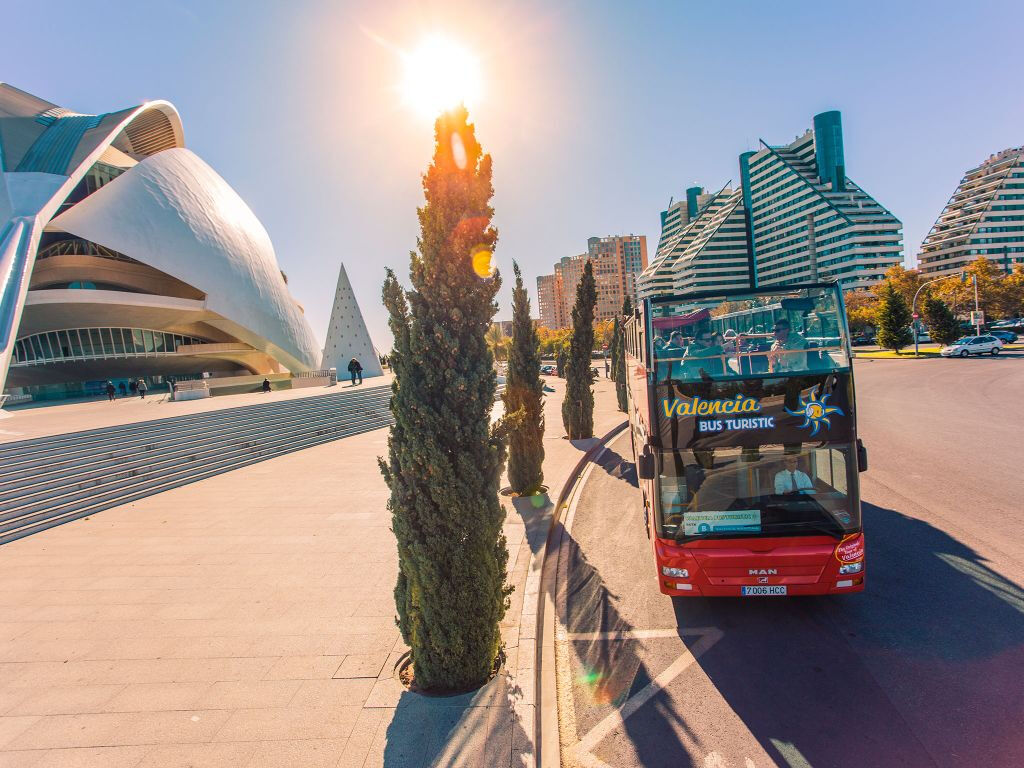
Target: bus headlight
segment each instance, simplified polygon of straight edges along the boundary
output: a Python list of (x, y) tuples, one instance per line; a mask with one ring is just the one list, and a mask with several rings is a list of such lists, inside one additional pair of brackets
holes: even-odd
[(676, 578), (689, 578), (688, 569), (680, 568), (663, 566), (662, 571), (663, 575)]
[(839, 567), (839, 573), (840, 575), (860, 573), (863, 568), (863, 561), (858, 562), (844, 564)]

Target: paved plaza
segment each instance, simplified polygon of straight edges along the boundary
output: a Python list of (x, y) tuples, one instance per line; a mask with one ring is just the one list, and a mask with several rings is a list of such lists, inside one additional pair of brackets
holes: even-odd
[[(387, 451), (386, 428), (259, 463), (126, 505), (0, 547), (0, 768), (184, 766), (339, 766), (531, 765), (533, 752), (535, 624), (540, 569), (534, 557), (546, 538), (551, 506), (506, 499), (510, 578), (516, 589), (503, 627), (508, 661), (499, 677), (473, 695), (431, 699), (406, 692), (395, 677), (395, 665), (406, 650), (394, 622), (393, 588), (398, 567), (385, 486), (375, 459)], [(553, 498), (590, 443), (564, 440), (559, 411), (564, 381), (548, 379), (545, 475)], [(621, 421), (610, 381), (596, 382), (595, 430), (600, 435)], [(82, 421), (105, 405), (164, 416), (164, 406), (104, 402), (58, 407)], [(24, 422), (12, 417), (0, 427), (15, 432)]]

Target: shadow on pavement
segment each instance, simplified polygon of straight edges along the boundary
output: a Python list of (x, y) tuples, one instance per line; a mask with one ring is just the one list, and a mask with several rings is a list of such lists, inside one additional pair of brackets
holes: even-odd
[(1024, 685), (1024, 591), (989, 568), (973, 550), (932, 526), (894, 510), (863, 504), (867, 543), (867, 592), (843, 597), (771, 599), (674, 599), (678, 627), (711, 626), (721, 629), (724, 637), (699, 658), (699, 666), (766, 751), (781, 765), (840, 766), (1024, 766)]
[[(622, 707), (629, 698), (646, 687), (661, 670), (648, 667), (642, 657), (645, 641), (630, 639), (611, 639), (616, 633), (630, 633), (634, 628), (615, 606), (633, 597), (611, 592), (576, 540), (570, 536), (566, 549), (568, 560), (566, 572), (567, 631), (570, 635), (570, 645), (580, 667), (572, 683), (577, 737), (581, 740), (606, 717)], [(682, 738), (693, 739), (682, 713), (674, 711), (666, 695), (660, 692), (643, 705), (642, 723), (640, 717), (627, 717), (617, 729), (625, 732), (625, 742), (610, 739), (598, 741), (600, 757), (611, 765), (618, 765), (620, 760), (637, 760), (639, 765), (683, 767), (686, 756)], [(602, 455), (598, 464), (605, 472), (636, 487), (635, 467), (609, 448)]]
[(533, 726), (532, 722), (524, 722), (522, 712), (531, 713), (531, 708), (518, 709), (516, 705), (522, 698), (522, 691), (514, 686), (511, 675), (504, 668), (496, 678), (476, 692), (452, 697), (428, 697), (408, 692), (403, 692), (387, 730), (383, 765), (387, 768), (427, 768), (483, 766), (498, 768), (521, 764), (518, 755), (527, 751), (529, 743), (527, 733)]

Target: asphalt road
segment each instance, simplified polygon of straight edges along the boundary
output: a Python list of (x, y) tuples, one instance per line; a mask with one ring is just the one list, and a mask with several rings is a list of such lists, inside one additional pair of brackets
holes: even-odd
[(842, 597), (729, 599), (669, 598), (659, 594), (627, 437), (617, 439), (589, 474), (570, 515), (571, 537), (562, 554), (565, 564), (559, 608), (567, 629), (559, 676), (563, 753), (569, 765), (697, 767), (702, 768), (948, 766), (1012, 768), (1024, 762), (1024, 359), (980, 358), (968, 360), (856, 361), (859, 431), (869, 450), (870, 470), (861, 476), (868, 571), (866, 592)]

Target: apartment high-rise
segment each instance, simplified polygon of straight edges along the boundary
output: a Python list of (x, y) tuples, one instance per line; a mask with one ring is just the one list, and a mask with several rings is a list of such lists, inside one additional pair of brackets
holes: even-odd
[(814, 116), (814, 127), (786, 146), (771, 146), (762, 141), (760, 150), (740, 155), (740, 187), (736, 190), (726, 187), (711, 196), (700, 187), (687, 189), (687, 199), (662, 212), (662, 233), (655, 259), (640, 279), (641, 295), (668, 295), (694, 291), (838, 280), (848, 289), (867, 288), (881, 279), (887, 269), (902, 260), (902, 223), (846, 176), (840, 113), (832, 111)]
[(671, 205), (662, 214), (662, 232), (655, 258), (638, 279), (640, 295), (669, 295), (697, 291), (742, 288), (749, 286), (750, 258), (741, 190), (732, 190), (728, 186), (715, 193), (708, 193), (701, 187), (691, 187), (687, 192), (685, 201)]
[(646, 237), (641, 235), (589, 237), (587, 252), (578, 256), (564, 257), (554, 265), (553, 275), (542, 275), (537, 278), (538, 300), (542, 325), (551, 328), (565, 328), (571, 326), (571, 315), (577, 288), (587, 261), (592, 262), (597, 292), (596, 320), (611, 319), (619, 314), (624, 298), (628, 295), (635, 303), (637, 296), (637, 278), (647, 266), (647, 252)]
[(1024, 146), (1004, 150), (991, 156), (981, 164), (966, 173), (922, 244), (918, 259), (920, 272), (934, 276), (939, 276), (959, 271), (982, 255), (1008, 269), (1015, 263), (1024, 263)]

